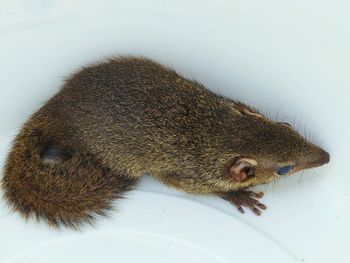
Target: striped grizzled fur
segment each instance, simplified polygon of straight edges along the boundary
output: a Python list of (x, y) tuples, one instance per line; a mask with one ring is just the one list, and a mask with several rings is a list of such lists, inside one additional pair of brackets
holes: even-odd
[[(5, 199), (10, 206), (25, 217), (34, 217), (57, 227), (61, 225), (77, 228), (83, 223), (93, 222), (96, 215), (103, 215), (112, 208), (113, 201), (122, 197), (123, 193), (133, 188), (142, 175), (149, 174), (168, 185), (189, 193), (218, 195), (223, 197), (252, 185), (265, 183), (277, 177), (272, 171), (279, 165), (290, 161), (304, 165), (319, 156), (322, 150), (307, 141), (287, 125), (272, 122), (253, 109), (241, 103), (215, 94), (196, 81), (188, 80), (172, 70), (146, 58), (134, 57), (120, 57), (85, 67), (66, 80), (61, 90), (33, 115), (24, 125), (14, 141), (5, 164), (2, 184)], [(240, 173), (240, 177), (232, 177), (232, 173)], [(255, 166), (249, 173), (244, 169)]]

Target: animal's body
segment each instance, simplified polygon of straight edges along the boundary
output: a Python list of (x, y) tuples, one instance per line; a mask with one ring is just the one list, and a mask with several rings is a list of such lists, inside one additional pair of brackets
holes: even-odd
[(231, 201), (242, 211), (241, 205), (247, 205), (257, 214), (266, 207), (253, 198), (263, 195), (243, 190), (250, 186), (266, 183), (276, 178), (280, 168), (291, 167), (287, 173), (329, 162), (329, 155), (321, 149), (307, 141), (286, 124), (272, 122), (253, 109), (239, 102), (215, 94), (197, 82), (186, 79), (174, 71), (155, 62), (144, 58), (127, 57), (114, 59), (86, 67), (70, 77), (64, 84), (61, 90), (42, 107), (26, 122), (16, 138), (6, 162), (2, 182), (5, 192), (5, 198), (12, 207), (26, 217), (33, 215), (57, 227), (62, 223), (68, 226), (77, 227), (84, 222), (91, 222), (96, 214), (103, 214), (110, 208), (113, 201), (135, 185), (142, 175), (150, 174), (170, 186), (189, 193), (215, 195)]

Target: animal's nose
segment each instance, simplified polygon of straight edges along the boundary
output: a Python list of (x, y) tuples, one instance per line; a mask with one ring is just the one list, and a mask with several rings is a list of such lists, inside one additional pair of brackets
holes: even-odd
[(324, 163), (329, 163), (330, 157), (328, 152), (324, 151), (323, 152), (323, 156), (322, 154), (323, 162)]
[(330, 159), (330, 156), (328, 152), (322, 150), (322, 153), (320, 158), (320, 162), (323, 164), (329, 163)]

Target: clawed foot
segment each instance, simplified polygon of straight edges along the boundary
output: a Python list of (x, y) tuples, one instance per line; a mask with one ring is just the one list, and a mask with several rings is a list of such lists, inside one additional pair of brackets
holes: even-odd
[(239, 191), (231, 192), (222, 194), (221, 197), (226, 200), (230, 202), (232, 204), (242, 213), (244, 213), (242, 206), (248, 207), (255, 214), (259, 216), (263, 212), (260, 210), (265, 210), (267, 207), (255, 199), (261, 199), (265, 193), (261, 192), (257, 193), (250, 191), (241, 190)]

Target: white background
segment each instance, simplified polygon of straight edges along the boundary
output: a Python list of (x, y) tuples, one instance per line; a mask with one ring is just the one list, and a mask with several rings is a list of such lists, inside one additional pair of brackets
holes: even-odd
[(230, 262), (235, 259), (239, 262), (288, 262), (349, 262), (348, 248), (350, 239), (350, 175), (349, 171), (350, 125), (350, 81), (349, 66), (350, 26), (349, 5), (347, 1), (298, 0), (294, 1), (212, 0), (150, 1), (22, 0), (1, 0), (0, 5), (0, 149), (2, 161), (6, 155), (11, 139), (24, 120), (57, 91), (64, 78), (79, 67), (108, 56), (123, 54), (148, 56), (172, 67), (187, 77), (196, 79), (215, 91), (250, 104), (274, 119), (291, 122), (301, 133), (331, 153), (331, 164), (301, 175), (294, 175), (275, 184), (261, 187), (267, 191), (263, 201), (270, 208), (259, 218), (248, 212), (242, 216), (230, 205), (216, 198), (190, 196), (167, 189), (148, 177), (144, 180), (138, 191), (131, 193), (129, 199), (121, 202), (119, 213), (113, 214), (110, 220), (101, 219), (97, 226), (79, 233), (52, 230), (42, 224), (26, 223), (16, 215), (10, 215), (6, 206), (0, 201), (0, 262), (62, 262), (96, 262), (97, 258), (105, 262)]

